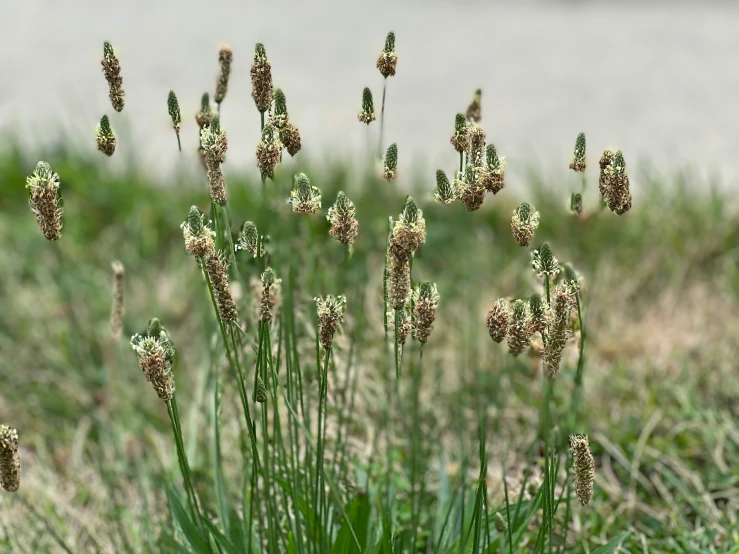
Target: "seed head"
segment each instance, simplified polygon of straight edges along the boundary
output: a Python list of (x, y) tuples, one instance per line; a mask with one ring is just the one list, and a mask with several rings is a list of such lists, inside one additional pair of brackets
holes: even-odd
[(493, 143), (486, 146), (486, 161), (484, 169), (481, 173), (481, 183), (487, 191), (495, 194), (504, 188), (505, 157), (499, 157)]
[(408, 195), (404, 208), (395, 224), (394, 224), (390, 239), (390, 252), (395, 257), (406, 258), (414, 253), (417, 248), (425, 241), (426, 233), (425, 221), (422, 210), (418, 209), (416, 202)]
[(274, 95), (274, 104), (269, 118), (269, 122), (276, 130), (282, 130), (289, 120), (286, 102), (286, 97), (281, 88), (276, 88)]
[(254, 59), (251, 68), (252, 90), (252, 96), (259, 111), (263, 113), (269, 109), (273, 100), (273, 87), (271, 69), (271, 65), (267, 58), (266, 52), (263, 44), (257, 43), (255, 49)]
[(574, 150), (573, 159), (569, 166), (572, 169), (577, 172), (584, 172), (586, 168), (586, 143), (585, 134), (581, 132), (578, 134)]
[(466, 165), (463, 173), (458, 172), (455, 180), (455, 184), (458, 191), (459, 197), (466, 206), (468, 211), (474, 211), (480, 208), (484, 200), (486, 190), (481, 182), (480, 175), (482, 168), (476, 167), (470, 163)]
[(372, 94), (369, 88), (365, 87), (363, 90), (362, 101), (362, 108), (358, 115), (359, 121), (368, 124), (375, 120), (375, 112)]
[(555, 288), (554, 297), (552, 303), (552, 314), (550, 318), (547, 333), (548, 337), (544, 352), (544, 363), (551, 376), (555, 376), (559, 369), (563, 351), (566, 345), (569, 335), (570, 320), (573, 307), (575, 303), (575, 299), (570, 288), (564, 284), (560, 284)]
[(571, 197), (571, 203), (570, 207), (571, 211), (574, 215), (579, 216), (582, 214), (583, 206), (583, 201), (581, 193), (573, 193)]
[(392, 31), (387, 34), (384, 48), (377, 60), (377, 67), (384, 78), (395, 75), (398, 57), (395, 51), (395, 35)]
[(356, 218), (356, 210), (354, 205), (347, 197), (343, 191), (340, 191), (333, 206), (329, 208), (326, 219), (330, 222), (331, 227), (329, 231), (329, 235), (343, 244), (351, 248), (358, 233), (358, 222)]
[(397, 314), (398, 328), (398, 344), (402, 346), (406, 344), (407, 338), (412, 333), (412, 316), (410, 312), (410, 296), (406, 301), (405, 305), (399, 310), (390, 309), (387, 313), (387, 332), (394, 335), (395, 327), (395, 320)]
[(482, 167), (484, 164), (484, 156), (486, 135), (483, 129), (478, 125), (473, 123), (467, 126), (468, 148), (468, 163), (470, 163), (476, 167)]
[(112, 156), (115, 151), (116, 145), (116, 139), (110, 126), (109, 120), (107, 115), (103, 115), (95, 130), (98, 150), (102, 151), (108, 156)]
[(389, 302), (394, 310), (402, 310), (405, 306), (411, 295), (410, 270), (410, 264), (407, 256), (391, 256), (389, 260), (388, 275), (388, 296)]
[(188, 214), (187, 220), (181, 224), (186, 251), (190, 254), (197, 257), (207, 258), (214, 254), (215, 248), (215, 232), (209, 226), (204, 223), (204, 215), (196, 206), (192, 206)]
[(116, 111), (121, 112), (124, 106), (124, 91), (122, 87), (122, 80), (119, 61), (115, 55), (112, 46), (107, 40), (104, 44), (104, 49), (103, 58), (101, 62), (104, 74), (109, 86), (109, 98), (113, 107)]
[(532, 266), (536, 274), (540, 277), (549, 276), (551, 279), (562, 271), (562, 269), (558, 261), (554, 256), (548, 243), (544, 242), (540, 248), (532, 251), (531, 258)]
[(28, 191), (31, 209), (44, 236), (51, 241), (57, 241), (61, 235), (61, 229), (63, 225), (62, 216), (62, 200), (59, 176), (50, 168), (49, 164), (43, 161), (39, 161), (33, 173), (27, 178), (26, 187)]
[[(254, 258), (256, 258), (258, 254), (259, 238), (258, 230), (256, 224), (251, 221), (246, 221), (242, 226), (236, 246), (237, 250), (244, 250), (251, 253)], [(263, 248), (261, 248), (262, 252), (261, 253), (263, 256)]]
[(271, 323), (273, 316), (273, 311), (276, 300), (276, 296), (275, 294), (277, 285), (281, 282), (276, 278), (275, 274), (271, 267), (269, 267), (261, 274), (261, 279), (263, 288), (260, 309), (260, 321)]
[(384, 158), (384, 171), (383, 175), (386, 180), (390, 181), (394, 180), (396, 176), (397, 166), (397, 160), (398, 152), (396, 143), (392, 143), (388, 148), (386, 154)]
[(257, 164), (261, 174), (273, 179), (274, 177), (274, 170), (280, 160), (282, 144), (279, 139), (279, 135), (271, 125), (268, 124), (263, 128), (261, 141), (258, 143), (256, 152)]
[(154, 318), (149, 323), (146, 330), (141, 334), (136, 334), (131, 337), (131, 345), (137, 357), (139, 364), (147, 379), (152, 385), (159, 398), (166, 403), (173, 397), (175, 390), (175, 384), (172, 369), (175, 353), (175, 348), (173, 343), (169, 338), (158, 319)]
[(455, 117), (455, 131), (450, 140), (451, 143), (457, 152), (461, 153), (466, 151), (469, 143), (468, 134), (468, 124), (464, 114), (458, 113)]
[(513, 235), (520, 246), (528, 247), (539, 224), (539, 213), (534, 207), (524, 201), (513, 213), (511, 221), (511, 227)]
[(610, 209), (618, 215), (622, 215), (631, 208), (632, 203), (632, 199), (629, 187), (629, 178), (626, 171), (626, 167), (622, 152), (619, 149), (614, 156), (612, 161), (604, 171), (605, 175), (605, 192), (604, 196), (606, 203)]
[(222, 45), (219, 51), (219, 71), (217, 79), (216, 90), (214, 97), (215, 102), (220, 106), (227, 92), (232, 60), (232, 49), (226, 45)]
[(506, 521), (503, 516), (499, 511), (494, 514), (494, 524), (497, 532), (502, 536), (507, 530), (507, 525)]
[(259, 403), (264, 403), (267, 399), (267, 390), (263, 380), (261, 376), (257, 375), (255, 391), (254, 392), (254, 400)]
[(436, 310), (440, 297), (435, 283), (423, 282), (417, 286), (413, 293), (413, 320), (414, 336), (422, 343), (426, 343), (433, 328), (433, 324), (435, 320)]
[(471, 102), (467, 109), (466, 116), (467, 119), (478, 124), (481, 119), (481, 89), (477, 89), (474, 94)]
[(342, 322), (346, 304), (346, 297), (342, 295), (335, 297), (329, 294), (325, 299), (318, 297), (314, 298), (317, 305), (317, 310), (319, 333), (319, 340), (324, 349), (329, 350), (331, 349), (335, 332), (339, 324)]
[(549, 318), (550, 314), (549, 307), (543, 299), (541, 295), (537, 294), (533, 294), (529, 299), (529, 310), (531, 317), (531, 330), (532, 334), (539, 333), (545, 334), (547, 331), (547, 326), (549, 322)]
[(5, 425), (0, 425), (0, 485), (5, 490), (9, 492), (15, 492), (19, 489), (21, 476), (20, 458), (18, 452), (18, 435), (17, 430)]
[(220, 126), (220, 119), (218, 115), (213, 115), (211, 119), (210, 124), (202, 129), (200, 134), (205, 164), (207, 169), (210, 191), (211, 196), (214, 202), (220, 205), (225, 205), (228, 199), (224, 177), (220, 167), (224, 160), (225, 153), (227, 149), (227, 136)]
[(289, 201), (292, 206), (293, 211), (297, 213), (313, 214), (319, 211), (321, 207), (321, 197), (320, 190), (316, 187), (312, 186), (307, 176), (303, 173), (295, 174), (293, 188), (291, 192)]
[(573, 459), (574, 479), (575, 491), (582, 505), (586, 505), (592, 499), (595, 470), (594, 460), (589, 447), (589, 441), (587, 435), (581, 435), (571, 434), (569, 438), (570, 442), (570, 448)]
[(238, 312), (233, 301), (228, 280), (228, 276), (225, 265), (218, 254), (214, 253), (204, 260), (207, 274), (212, 285), (218, 311), (220, 317), (223, 322), (234, 322), (238, 317)]
[(111, 310), (110, 323), (111, 334), (115, 338), (119, 338), (122, 333), (122, 327), (124, 311), (124, 293), (125, 289), (124, 272), (124, 267), (120, 261), (114, 261), (112, 264), (113, 280), (113, 301)]
[(172, 121), (173, 127), (177, 133), (179, 133), (181, 122), (181, 115), (178, 101), (176, 95), (171, 89), (168, 96), (168, 112), (170, 116)]
[(207, 92), (202, 95), (201, 100), (201, 104), (200, 111), (196, 113), (195, 118), (198, 125), (201, 130), (210, 124), (214, 114), (213, 110), (211, 108), (209, 95)]
[(569, 287), (573, 295), (578, 294), (581, 288), (582, 280), (576, 271), (571, 263), (568, 262), (564, 264), (563, 281), (564, 284)]
[(516, 300), (513, 306), (511, 320), (508, 332), (508, 340), (509, 352), (514, 356), (518, 355), (528, 348), (531, 337), (531, 332), (530, 313), (528, 303), (522, 300)]
[(600, 172), (599, 177), (599, 190), (601, 195), (605, 197), (609, 183), (609, 178), (606, 170), (607, 170), (613, 161), (615, 153), (609, 149), (606, 149), (599, 161)]
[(490, 336), (496, 343), (500, 343), (506, 338), (511, 320), (512, 312), (509, 302), (505, 299), (497, 299), (487, 315), (486, 322)]
[(456, 200), (458, 193), (454, 182), (450, 183), (444, 171), (440, 169), (436, 173), (436, 188), (434, 194), (434, 199), (442, 204), (451, 204)]

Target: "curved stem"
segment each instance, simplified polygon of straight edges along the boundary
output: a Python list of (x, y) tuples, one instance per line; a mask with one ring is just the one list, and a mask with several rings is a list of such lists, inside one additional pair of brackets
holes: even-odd
[(378, 150), (378, 158), (382, 160), (382, 149), (384, 126), (384, 116), (385, 106), (386, 92), (387, 78), (385, 77), (383, 85), (383, 90), (381, 110), (380, 125), (379, 139)]

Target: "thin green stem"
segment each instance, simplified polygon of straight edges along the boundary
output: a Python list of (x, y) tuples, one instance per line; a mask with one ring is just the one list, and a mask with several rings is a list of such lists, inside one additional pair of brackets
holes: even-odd
[(182, 152), (181, 141), (179, 131), (177, 131), (176, 134), (178, 145), (179, 152)]
[(381, 108), (380, 127), (379, 137), (378, 152), (378, 158), (382, 160), (382, 148), (384, 128), (384, 116), (385, 108), (386, 92), (387, 78), (385, 77), (383, 85), (383, 91)]

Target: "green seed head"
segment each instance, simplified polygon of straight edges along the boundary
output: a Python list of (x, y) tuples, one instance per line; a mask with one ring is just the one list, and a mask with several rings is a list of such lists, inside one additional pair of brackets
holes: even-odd
[(109, 119), (107, 115), (103, 115), (101, 118), (99, 125), (99, 129), (101, 133), (105, 135), (109, 135), (113, 133), (110, 126)]
[(209, 94), (210, 93), (206, 92), (202, 95), (201, 100), (201, 112), (205, 113), (210, 111), (210, 99)]
[(408, 196), (405, 203), (404, 209), (399, 219), (405, 223), (411, 224), (417, 222), (421, 213), (412, 197)]
[(395, 48), (395, 33), (391, 31), (387, 35), (384, 48), (384, 53), (390, 53), (394, 52)]
[(203, 221), (204, 215), (196, 206), (192, 206), (189, 211), (187, 220), (190, 229), (193, 234), (200, 234), (202, 231), (204, 226)]
[(501, 164), (501, 160), (498, 155), (495, 146), (492, 144), (488, 144), (486, 148), (486, 161), (489, 168), (498, 168)]
[(104, 44), (104, 50), (103, 57), (107, 59), (113, 58), (114, 57), (114, 53), (112, 45), (107, 41), (105, 41)]
[(550, 276), (548, 277), (553, 277), (561, 272), (561, 267), (555, 256), (554, 256), (549, 244), (545, 241), (539, 249), (532, 252), (532, 266), (539, 277)]
[(259, 238), (257, 226), (253, 221), (246, 221), (242, 226), (238, 241), (238, 248), (244, 250), (251, 252), (256, 258)]
[(375, 120), (375, 112), (372, 93), (369, 88), (365, 87), (363, 90), (362, 99), (362, 108), (358, 115), (359, 121), (368, 124)]
[(170, 90), (168, 97), (168, 111), (175, 129), (178, 131), (181, 123), (181, 115), (179, 106), (177, 98), (174, 91)]
[(496, 512), (494, 516), (494, 521), (495, 527), (498, 533), (502, 535), (506, 532), (507, 528), (507, 524), (503, 516), (500, 512)]
[(449, 181), (444, 171), (440, 169), (436, 171), (436, 189), (434, 193), (434, 199), (443, 204), (449, 204), (455, 201), (457, 194), (455, 186), (451, 183)]
[(255, 57), (265, 58), (267, 57), (265, 48), (263, 44), (261, 43), (257, 43), (255, 47)]
[(466, 128), (467, 122), (464, 114), (458, 112), (455, 117), (455, 131), (459, 133), (460, 132), (464, 132)]
[(384, 160), (384, 170), (383, 175), (386, 180), (391, 181), (396, 177), (397, 168), (398, 154), (397, 144), (393, 142), (388, 148)]
[(304, 173), (295, 174), (293, 188), (291, 192), (289, 201), (292, 206), (294, 212), (298, 213), (315, 214), (321, 207), (321, 195), (319, 189), (311, 185), (310, 181)]
[(149, 320), (147, 327), (147, 337), (159, 338), (163, 330), (163, 327), (160, 321), (156, 317)]
[(274, 115), (279, 116), (283, 115), (286, 116), (288, 115), (286, 104), (286, 98), (284, 92), (279, 88), (275, 90), (274, 99)]
[(220, 116), (218, 114), (214, 114), (212, 117), (210, 124), (210, 128), (211, 132), (217, 134), (221, 132), (220, 120)]

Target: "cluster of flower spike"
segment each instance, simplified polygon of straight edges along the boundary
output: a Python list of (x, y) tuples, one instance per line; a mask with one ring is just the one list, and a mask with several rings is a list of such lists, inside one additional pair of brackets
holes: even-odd
[(485, 144), (486, 136), (484, 131), (476, 122), (480, 120), (480, 98), (481, 92), (477, 91), (472, 103), (468, 109), (468, 116), (458, 112), (455, 118), (455, 130), (450, 140), (456, 151), (467, 156), (467, 162), (457, 174), (451, 185), (443, 170), (437, 170), (434, 198), (442, 204), (451, 204), (457, 197), (464, 203), (469, 211), (474, 211), (480, 208), (487, 193), (497, 194), (505, 186), (505, 157), (499, 156), (493, 144)]
[(124, 106), (124, 91), (122, 87), (123, 80), (122, 80), (119, 61), (115, 55), (112, 46), (107, 40), (104, 44), (103, 58), (101, 62), (104, 74), (109, 86), (109, 96), (112, 106), (116, 111), (121, 112)]
[(225, 205), (228, 200), (225, 181), (221, 168), (227, 148), (227, 135), (221, 128), (220, 123), (220, 119), (218, 115), (213, 115), (209, 124), (201, 129), (200, 136), (201, 146), (207, 170), (211, 197), (216, 204)]
[(62, 201), (59, 177), (45, 161), (39, 161), (34, 171), (27, 179), (26, 187), (28, 191), (30, 205), (41, 231), (48, 240), (55, 241), (60, 238), (63, 223), (62, 218)]
[(317, 310), (319, 334), (319, 339), (321, 344), (324, 349), (328, 350), (332, 349), (333, 339), (338, 326), (342, 322), (346, 304), (346, 299), (344, 295), (336, 296), (328, 295), (325, 299), (321, 297), (314, 298), (317, 305)]
[(5, 425), (0, 425), (0, 485), (5, 490), (9, 492), (15, 492), (19, 489), (21, 476), (20, 458), (18, 452), (18, 435), (17, 430)]
[(607, 206), (616, 214), (622, 215), (630, 209), (632, 204), (632, 197), (630, 191), (629, 177), (626, 171), (626, 165), (621, 151), (614, 152), (606, 150), (600, 160), (600, 166), (599, 189)]
[(358, 222), (356, 218), (356, 210), (354, 205), (348, 198), (343, 191), (340, 191), (333, 206), (329, 208), (326, 218), (330, 223), (329, 235), (351, 249), (358, 233)]
[(280, 141), (291, 156), (295, 156), (301, 148), (301, 137), (298, 129), (290, 120), (288, 114), (285, 94), (279, 87), (274, 94), (274, 105), (269, 120), (269, 124), (273, 126), (278, 132)]
[(138, 359), (139, 364), (147, 379), (152, 385), (159, 398), (166, 403), (173, 397), (175, 390), (175, 384), (172, 369), (175, 352), (174, 344), (169, 338), (158, 319), (154, 318), (149, 321), (145, 331), (141, 334), (137, 333), (131, 337), (131, 345)]
[(259, 111), (263, 113), (269, 109), (273, 101), (273, 86), (271, 68), (271, 64), (267, 57), (265, 48), (262, 43), (257, 43), (251, 68), (252, 92), (252, 96)]
[(584, 435), (572, 434), (569, 438), (571, 452), (573, 459), (574, 480), (575, 490), (576, 494), (582, 505), (586, 505), (592, 497), (595, 474), (595, 466), (593, 457), (590, 451), (588, 436)]

